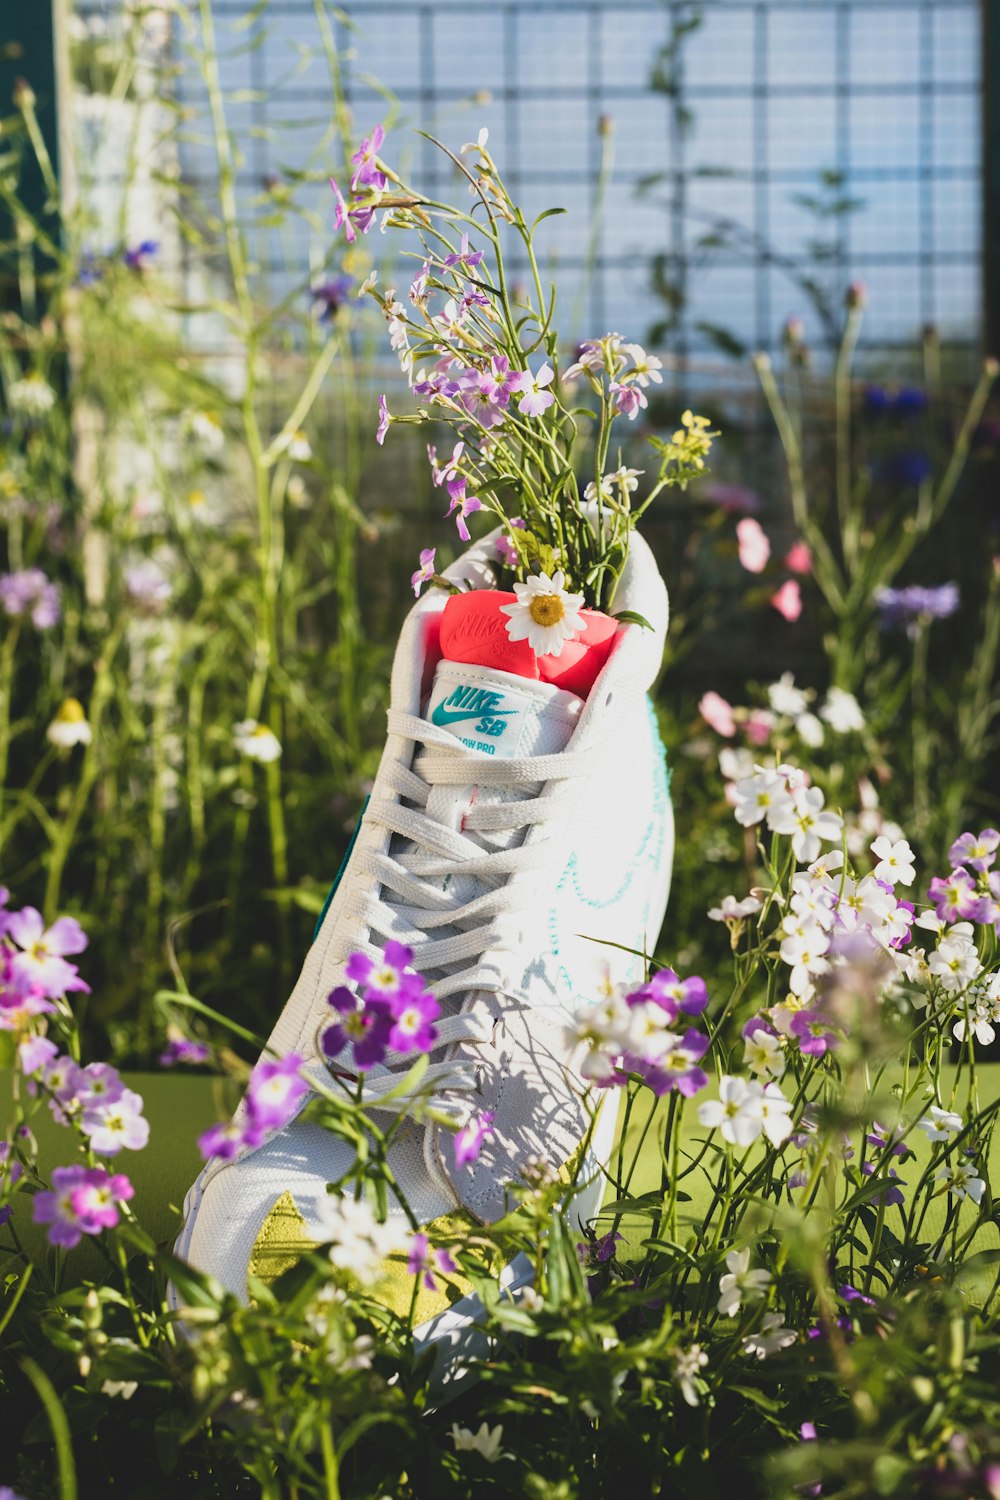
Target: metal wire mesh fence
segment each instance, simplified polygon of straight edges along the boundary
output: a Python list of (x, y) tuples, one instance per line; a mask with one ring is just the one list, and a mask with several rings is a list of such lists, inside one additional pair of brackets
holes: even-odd
[[(577, 334), (618, 326), (684, 358), (771, 347), (787, 315), (800, 315), (814, 344), (829, 339), (844, 286), (859, 279), (870, 289), (868, 343), (875, 353), (912, 342), (923, 325), (935, 324), (945, 343), (974, 343), (981, 318), (981, 26), (978, 0), (692, 0), (354, 0), (327, 12), (343, 55), (344, 88), (360, 128), (386, 111), (377, 84), (397, 99), (399, 122), (465, 141), (486, 124), (498, 158), (531, 212), (556, 203), (570, 211), (548, 225), (543, 249), (560, 285), (564, 332)], [(275, 0), (254, 9), (238, 0), (215, 0), (230, 118), (242, 154), (238, 184), (254, 229), (260, 282), (276, 298), (328, 257), (332, 240), (323, 148), (330, 143), (330, 87), (312, 0)], [(204, 125), (204, 94), (178, 28), (174, 31), (177, 99), (187, 112), (178, 152), (183, 177), (211, 189), (216, 164)], [(311, 166), (314, 175), (296, 231), (268, 226), (265, 186)], [(433, 189), (455, 186), (446, 160), (408, 131), (419, 181)], [(118, 7), (112, 0), (83, 0), (80, 15), (109, 17)]]

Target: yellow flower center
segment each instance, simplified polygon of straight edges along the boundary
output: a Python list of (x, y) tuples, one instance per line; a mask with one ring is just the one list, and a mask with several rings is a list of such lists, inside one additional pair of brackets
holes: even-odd
[(530, 600), (529, 611), (533, 620), (543, 627), (549, 627), (558, 623), (566, 615), (562, 598), (556, 594), (537, 594)]
[(66, 723), (80, 723), (85, 720), (86, 714), (80, 702), (72, 697), (63, 701), (56, 715), (57, 722)]

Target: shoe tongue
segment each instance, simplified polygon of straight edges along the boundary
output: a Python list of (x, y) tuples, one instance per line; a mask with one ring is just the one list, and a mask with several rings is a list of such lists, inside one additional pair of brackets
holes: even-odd
[(502, 759), (556, 753), (564, 748), (574, 730), (584, 702), (577, 694), (542, 681), (534, 681), (502, 670), (443, 659), (437, 666), (424, 717), (435, 726), (445, 729), (470, 749)]

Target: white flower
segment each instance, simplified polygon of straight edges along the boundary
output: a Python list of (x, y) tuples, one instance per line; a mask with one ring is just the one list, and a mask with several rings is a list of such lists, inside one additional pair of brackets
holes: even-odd
[[(793, 1127), (790, 1115), (792, 1104), (785, 1096), (777, 1083), (769, 1082), (763, 1087), (758, 1105), (763, 1133), (775, 1148), (782, 1144), (792, 1132)], [(751, 1087), (761, 1089), (760, 1083), (754, 1083)]]
[(700, 1404), (700, 1394), (696, 1382), (702, 1369), (708, 1365), (708, 1356), (698, 1344), (693, 1344), (689, 1350), (678, 1352), (675, 1362), (675, 1378), (680, 1387), (683, 1398), (689, 1406), (695, 1407)]
[(996, 1025), (1000, 1023), (1000, 973), (995, 973), (976, 980), (970, 985), (966, 1000), (968, 1019), (963, 1016), (953, 1025), (953, 1035), (960, 1041), (964, 1040), (967, 1028), (971, 1029), (980, 1045), (989, 1046), (996, 1038)]
[(744, 1300), (749, 1303), (763, 1297), (771, 1280), (771, 1273), (764, 1269), (750, 1270), (750, 1249), (732, 1250), (726, 1254), (727, 1273), (720, 1278), (719, 1287), (718, 1310), (723, 1316), (734, 1317), (739, 1311)]
[(754, 1075), (778, 1077), (785, 1071), (786, 1059), (780, 1038), (762, 1029), (756, 1029), (751, 1036), (744, 1039), (744, 1063)]
[(826, 700), (820, 711), (820, 717), (838, 734), (862, 731), (865, 726), (865, 721), (859, 705), (854, 695), (843, 689), (833, 686), (828, 691)]
[(277, 760), (283, 754), (280, 742), (269, 727), (252, 720), (245, 720), (236, 725), (233, 732), (234, 743), (238, 752), (253, 760), (263, 764)]
[(880, 880), (893, 884), (911, 885), (915, 878), (915, 869), (913, 852), (907, 840), (903, 839), (894, 842), (884, 834), (877, 838), (870, 846), (878, 861), (873, 873), (876, 880)]
[(833, 876), (833, 872), (839, 871), (843, 864), (843, 852), (839, 849), (832, 849), (809, 865), (806, 873), (816, 881), (826, 881), (833, 877), (834, 885), (839, 885), (839, 880)]
[(719, 1082), (719, 1101), (706, 1101), (698, 1107), (698, 1121), (709, 1128), (719, 1128), (724, 1139), (737, 1146), (747, 1147), (763, 1132), (773, 1145), (778, 1145), (791, 1133), (792, 1125), (789, 1116), (791, 1105), (777, 1084), (773, 1082), (763, 1086), (755, 1080), (749, 1082), (731, 1075), (724, 1075)]
[(67, 698), (62, 703), (55, 717), (46, 729), (46, 736), (49, 741), (60, 749), (70, 749), (77, 745), (89, 745), (92, 740), (92, 730), (86, 718), (85, 712), (79, 701), (73, 698)]
[(963, 1122), (958, 1114), (933, 1105), (930, 1110), (929, 1116), (925, 1116), (918, 1121), (918, 1125), (925, 1133), (930, 1142), (943, 1142), (949, 1139), (950, 1134), (960, 1130)]
[(736, 799), (734, 815), (738, 823), (745, 827), (754, 826), (766, 818), (768, 827), (775, 830), (775, 820), (782, 823), (789, 817), (794, 816), (794, 805), (783, 777), (773, 770), (758, 768), (755, 775), (737, 781), (735, 791)]
[(615, 498), (615, 486), (619, 487), (619, 492), (623, 497), (635, 492), (638, 487), (638, 477), (645, 472), (628, 468), (623, 465), (616, 470), (602, 476), (599, 489), (595, 481), (589, 482), (584, 491), (584, 498), (591, 502), (595, 502), (600, 498), (611, 503)]
[(515, 1301), (519, 1307), (530, 1314), (538, 1314), (545, 1308), (545, 1300), (539, 1293), (534, 1286), (528, 1284), (514, 1293)]
[(131, 1399), (138, 1388), (138, 1381), (121, 1381), (105, 1380), (101, 1386), (102, 1393), (110, 1397), (119, 1397), (123, 1400)]
[(726, 746), (719, 751), (719, 767), (722, 775), (729, 782), (737, 782), (751, 778), (754, 774), (754, 756), (749, 749)]
[(782, 929), (786, 934), (780, 946), (780, 957), (792, 967), (789, 983), (793, 995), (807, 997), (813, 992), (812, 977), (829, 971), (829, 960), (825, 957), (830, 945), (830, 935), (819, 922), (807, 915), (784, 918)]
[(225, 435), (221, 420), (215, 412), (199, 411), (190, 415), (187, 422), (188, 431), (199, 442), (205, 454), (216, 453), (224, 447)]
[(985, 1192), (986, 1184), (984, 1180), (976, 1175), (974, 1166), (969, 1162), (960, 1161), (941, 1167), (935, 1174), (935, 1179), (944, 1183), (948, 1192), (958, 1198), (969, 1197), (978, 1207), (981, 1203)]
[[(582, 1043), (586, 1044), (587, 1050), (579, 1066), (582, 1077), (601, 1082), (611, 1077), (615, 1070), (616, 1061), (627, 1047), (633, 1032), (633, 1018), (631, 1010), (625, 1001), (623, 986), (614, 986), (599, 1003), (579, 1007), (565, 1031), (566, 1044), (572, 1050)], [(666, 1021), (666, 1012), (660, 1011)]]
[(738, 921), (756, 913), (761, 910), (762, 902), (755, 896), (751, 895), (739, 900), (731, 895), (726, 895), (722, 900), (721, 906), (710, 909), (708, 915), (711, 920), (718, 921)]
[(823, 726), (818, 718), (811, 711), (798, 716), (795, 723), (796, 732), (804, 744), (811, 748), (818, 748), (823, 744), (824, 738)]
[(466, 154), (472, 152), (485, 150), (489, 136), (489, 131), (487, 127), (482, 127), (478, 133), (477, 141), (472, 143), (466, 143), (460, 147), (460, 154)]
[(46, 415), (54, 406), (56, 398), (55, 391), (40, 374), (33, 373), (24, 378), (16, 381), (8, 387), (7, 396), (8, 404), (11, 410), (31, 418), (37, 418)]
[(808, 698), (804, 692), (794, 686), (794, 677), (792, 673), (784, 673), (778, 682), (771, 684), (767, 689), (770, 706), (775, 713), (794, 719), (805, 713), (808, 705)]
[(500, 1447), (503, 1429), (501, 1423), (491, 1430), (485, 1420), (474, 1435), (470, 1429), (461, 1427), (455, 1422), (452, 1427), (451, 1434), (456, 1451), (477, 1451), (488, 1463), (494, 1463), (500, 1458), (513, 1456), (505, 1453)]
[(742, 1349), (745, 1354), (764, 1359), (796, 1342), (797, 1336), (795, 1331), (783, 1325), (783, 1319), (780, 1313), (775, 1312), (765, 1314), (760, 1331), (742, 1338)]
[(294, 432), (288, 444), (286, 451), (287, 457), (293, 461), (301, 462), (309, 461), (313, 455), (309, 440), (305, 432), (300, 429)]
[(403, 1219), (390, 1217), (380, 1224), (369, 1201), (348, 1196), (327, 1195), (318, 1205), (319, 1231), (321, 1241), (330, 1241), (329, 1258), (334, 1266), (353, 1275), (363, 1284), (370, 1284), (380, 1276), (385, 1258), (404, 1251), (409, 1241), (409, 1231)]
[(501, 612), (508, 615), (507, 632), (512, 641), (527, 640), (536, 655), (561, 655), (565, 643), (583, 630), (585, 623), (580, 614), (584, 595), (565, 592), (565, 575), (557, 570), (551, 578), (543, 572), (529, 577), (526, 583), (515, 583), (516, 602), (501, 607)]
[(970, 938), (956, 934), (956, 929), (952, 928), (929, 958), (929, 970), (947, 992), (952, 993), (962, 990), (977, 977), (982, 970), (976, 947)]
[(793, 850), (797, 860), (802, 863), (813, 861), (819, 856), (822, 842), (838, 842), (842, 836), (843, 820), (837, 815), (825, 810), (823, 792), (817, 787), (796, 786), (792, 797), (768, 814), (768, 826), (774, 833), (791, 834)]

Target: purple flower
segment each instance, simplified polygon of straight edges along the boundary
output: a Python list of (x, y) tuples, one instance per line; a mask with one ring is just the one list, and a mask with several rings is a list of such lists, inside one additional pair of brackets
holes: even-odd
[(497, 553), (500, 561), (504, 566), (513, 569), (518, 565), (519, 556), (517, 547), (509, 536), (500, 536), (496, 542)]
[(793, 1016), (790, 1026), (790, 1033), (798, 1039), (801, 1053), (812, 1056), (822, 1056), (828, 1051), (835, 1049), (839, 1042), (838, 1036), (831, 1030), (823, 1017), (816, 1011), (804, 1010), (798, 1012)]
[(384, 126), (377, 124), (373, 129), (371, 137), (362, 139), (361, 146), (350, 158), (356, 169), (351, 180), (351, 188), (355, 192), (361, 184), (365, 184), (379, 190), (386, 186), (386, 176), (378, 169), (377, 156), (385, 138)]
[(468, 542), (471, 538), (466, 522), (466, 516), (482, 509), (482, 502), (476, 497), (466, 495), (466, 482), (463, 477), (448, 482), (447, 486), (450, 498), (450, 503), (446, 518), (457, 511), (456, 522), (457, 531), (462, 540)]
[(659, 1097), (675, 1089), (686, 1098), (692, 1097), (708, 1085), (708, 1076), (699, 1064), (709, 1045), (708, 1038), (693, 1030), (689, 1030), (681, 1037), (670, 1037), (671, 1046), (664, 1056), (658, 1058), (653, 1062), (626, 1054), (625, 1065), (628, 1070), (642, 1073), (647, 1086)]
[(130, 600), (141, 608), (151, 613), (157, 613), (165, 606), (171, 597), (172, 587), (170, 580), (153, 561), (146, 560), (126, 570), (124, 578), (126, 591)]
[(618, 382), (612, 382), (609, 388), (609, 393), (614, 399), (615, 405), (619, 413), (628, 416), (629, 420), (634, 420), (640, 410), (648, 406), (648, 401), (644, 392), (638, 384), (622, 384)]
[(280, 1060), (266, 1059), (256, 1065), (249, 1080), (246, 1099), (247, 1109), (255, 1125), (264, 1131), (283, 1128), (293, 1116), (300, 1100), (309, 1090), (309, 1086), (299, 1073), (305, 1059), (297, 1053), (290, 1053)]
[(27, 1077), (41, 1072), (58, 1054), (58, 1047), (45, 1037), (29, 1037), (18, 1045), (18, 1057), (20, 1068)]
[(320, 1038), (321, 1049), (328, 1060), (335, 1058), (349, 1043), (353, 1049), (354, 1065), (360, 1072), (384, 1061), (392, 1022), (391, 1009), (386, 1001), (368, 999), (362, 1004), (354, 994), (344, 986), (338, 986), (329, 994), (327, 1002), (342, 1018), (324, 1029)]
[(459, 1269), (451, 1254), (445, 1249), (431, 1250), (427, 1235), (419, 1231), (412, 1237), (407, 1264), (408, 1270), (412, 1275), (421, 1277), (426, 1288), (432, 1291), (436, 1288), (435, 1271), (444, 1275), (455, 1275)]
[(625, 1239), (621, 1232), (609, 1231), (603, 1236), (577, 1242), (576, 1249), (581, 1263), (585, 1268), (604, 1264), (614, 1258), (616, 1243)]
[(156, 254), (159, 248), (159, 243), (152, 240), (145, 240), (133, 248), (126, 248), (123, 254), (123, 260), (126, 267), (131, 270), (141, 272), (147, 268), (148, 263)]
[(891, 1132), (874, 1120), (872, 1132), (866, 1135), (866, 1142), (877, 1150), (885, 1150), (891, 1146), (891, 1151), (894, 1156), (901, 1157), (908, 1155), (908, 1149), (904, 1141), (892, 1138), (898, 1135), (898, 1129)]
[(201, 1154), (205, 1160), (216, 1158), (230, 1161), (240, 1150), (258, 1147), (263, 1139), (265, 1133), (252, 1118), (247, 1116), (213, 1125), (199, 1137), (198, 1143)]
[(857, 1302), (869, 1307), (877, 1306), (875, 1299), (863, 1293), (848, 1283), (838, 1288), (838, 1294), (845, 1302)]
[(8, 929), (10, 918), (12, 914), (9, 908), (10, 892), (8, 888), (0, 885), (0, 937), (4, 936)]
[(910, 635), (915, 635), (919, 626), (928, 624), (935, 619), (944, 619), (954, 614), (959, 608), (959, 589), (956, 583), (951, 582), (934, 587), (910, 586), (902, 589), (883, 587), (877, 591), (875, 598), (884, 626), (905, 624)]
[(132, 1198), (134, 1189), (124, 1174), (109, 1174), (104, 1168), (90, 1168), (74, 1165), (55, 1169), (52, 1174), (53, 1191), (38, 1192), (33, 1199), (33, 1219), (36, 1223), (49, 1225), (48, 1238), (51, 1244), (68, 1249), (75, 1248), (84, 1234), (93, 1235), (118, 1225), (120, 1205)]
[(412, 976), (416, 982), (408, 985), (391, 999), (392, 1026), (389, 1035), (389, 1046), (398, 1052), (404, 1053), (415, 1050), (428, 1053), (436, 1043), (437, 1033), (433, 1023), (440, 1015), (440, 1005), (433, 995), (423, 989), (422, 983), (417, 976)]
[(50, 1111), (57, 1122), (61, 1124), (68, 1124), (68, 1110), (75, 1110), (78, 1106), (76, 1090), (81, 1068), (71, 1057), (57, 1055), (44, 1067), (41, 1079), (41, 1086), (48, 1099)]
[(349, 980), (375, 992), (376, 996), (387, 999), (401, 990), (413, 960), (413, 950), (409, 947), (391, 939), (384, 947), (381, 959), (377, 960), (358, 950), (350, 955), (345, 966), (345, 975)]
[(435, 547), (421, 550), (419, 558), (419, 566), (411, 576), (411, 583), (415, 596), (419, 596), (422, 585), (434, 575), (436, 551)]
[(950, 924), (962, 920), (979, 920), (984, 911), (984, 903), (972, 879), (964, 869), (952, 870), (948, 877), (936, 877), (931, 880), (927, 895), (935, 907), (936, 913), (941, 920)]
[(646, 988), (649, 996), (670, 1013), (673, 1020), (679, 1011), (692, 1017), (703, 1013), (708, 1003), (708, 991), (704, 980), (698, 976), (690, 976), (682, 981), (673, 969), (669, 968), (655, 972), (651, 977)]
[(60, 615), (59, 587), (50, 582), (40, 569), (32, 568), (0, 576), (0, 605), (10, 617), (18, 618), (30, 613), (32, 623), (39, 629), (51, 628), (58, 622)]
[(472, 306), (483, 307), (490, 307), (490, 299), (487, 295), (468, 283), (459, 302), (458, 321), (462, 320)]
[[(889, 1186), (882, 1192), (874, 1195), (872, 1201), (883, 1204), (888, 1207), (894, 1205), (902, 1206), (904, 1201), (901, 1188), (907, 1185), (899, 1178), (895, 1168), (889, 1168), (889, 1177), (899, 1182), (899, 1186)], [(864, 1162), (861, 1169), (864, 1175), (872, 1176), (876, 1170), (874, 1163)]]
[(464, 452), (465, 442), (458, 442), (455, 446), (450, 460), (441, 465), (437, 464), (437, 450), (433, 445), (427, 444), (427, 453), (431, 468), (432, 481), (435, 487), (439, 487), (444, 483), (454, 480), (458, 474), (458, 467)]
[(16, 966), (17, 956), (0, 950), (0, 1030), (15, 1032), (26, 1030), (35, 1016), (54, 1012), (56, 1008), (45, 995), (42, 986), (32, 980), (30, 976), (18, 970)]
[[(0, 1142), (0, 1194), (7, 1195), (23, 1175), (23, 1168), (20, 1162), (11, 1158), (12, 1145), (7, 1142)], [(6, 1224), (12, 1216), (13, 1209), (10, 1204), (0, 1207), (0, 1226)]]
[(949, 852), (949, 860), (952, 866), (964, 865), (979, 872), (984, 872), (990, 869), (995, 861), (997, 848), (1000, 844), (1000, 831), (990, 828), (984, 830), (977, 836), (969, 832), (963, 833), (952, 845)]
[(428, 262), (424, 262), (419, 271), (411, 283), (409, 290), (409, 299), (415, 306), (419, 306), (426, 300), (430, 274), (430, 267)]
[(335, 205), (334, 230), (344, 227), (347, 243), (354, 243), (357, 238), (356, 225), (363, 235), (368, 233), (375, 216), (375, 210), (372, 206), (358, 202), (348, 205), (341, 193), (334, 179), (330, 177), (330, 184), (334, 194)]
[(744, 1040), (752, 1040), (756, 1032), (762, 1031), (771, 1036), (778, 1036), (777, 1031), (771, 1022), (767, 1017), (758, 1014), (750, 1018), (743, 1027), (741, 1034)]
[(494, 1116), (492, 1112), (485, 1111), (468, 1119), (454, 1137), (454, 1156), (456, 1168), (460, 1170), (477, 1160), (485, 1140), (491, 1132)]
[(504, 421), (509, 398), (504, 382), (498, 381), (494, 373), (469, 370), (459, 379), (461, 401), (471, 417), (482, 427), (488, 430), (498, 426)]
[(14, 956), (13, 965), (15, 973), (37, 987), (49, 998), (56, 999), (71, 991), (78, 990), (89, 992), (89, 988), (79, 977), (76, 967), (66, 962), (65, 955), (79, 953), (86, 948), (88, 940), (77, 922), (69, 917), (58, 918), (47, 930), (40, 913), (34, 907), (28, 907), (10, 915), (6, 931), (22, 951)]
[(314, 311), (323, 322), (332, 322), (336, 315), (347, 302), (355, 279), (348, 275), (344, 274), (332, 278), (312, 288), (310, 294), (313, 300)]
[(379, 418), (376, 436), (376, 440), (379, 445), (383, 444), (392, 419), (387, 406), (386, 394), (380, 394), (378, 404)]
[(195, 1065), (207, 1062), (211, 1055), (211, 1048), (206, 1044), (181, 1037), (169, 1040), (164, 1051), (160, 1056), (159, 1062), (162, 1067), (170, 1067), (180, 1063)]
[(138, 1150), (146, 1146), (149, 1136), (149, 1122), (142, 1116), (143, 1101), (140, 1095), (124, 1087), (117, 1098), (99, 1103), (84, 1102), (84, 1110), (81, 1122), (82, 1129), (89, 1135), (91, 1148), (97, 1153), (106, 1156), (116, 1155), (121, 1149)]
[(444, 257), (443, 265), (448, 268), (460, 266), (467, 271), (471, 270), (480, 265), (483, 259), (483, 253), (479, 251), (471, 251), (469, 237), (466, 232), (462, 237), (460, 251), (452, 253)]

